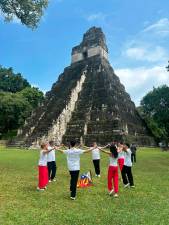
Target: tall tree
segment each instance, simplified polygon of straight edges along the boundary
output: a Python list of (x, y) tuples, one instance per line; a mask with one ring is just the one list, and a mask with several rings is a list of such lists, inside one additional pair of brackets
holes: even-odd
[(23, 24), (31, 28), (36, 28), (39, 22), (41, 17), (43, 14), (44, 10), (48, 5), (48, 0), (0, 0), (0, 10), (6, 21), (11, 21), (16, 18)]
[(10, 130), (12, 130), (16, 129), (22, 125), (23, 125), (25, 119), (29, 116), (32, 109), (32, 108), (28, 102), (20, 95), (11, 93), (4, 92), (0, 92), (0, 133), (6, 133)]
[(146, 120), (147, 121), (149, 126), (154, 134), (158, 140), (164, 139), (168, 141), (169, 139), (169, 87), (165, 85), (162, 86), (157, 88), (155, 88), (144, 97), (143, 98), (141, 102), (141, 106), (140, 111), (142, 115)]
[(2, 91), (7, 92), (11, 92), (15, 93), (22, 90), (27, 87), (30, 87), (30, 85), (26, 79), (24, 79), (20, 73), (15, 74), (12, 68), (4, 68), (0, 66), (0, 92)]
[(0, 92), (0, 133), (6, 133), (11, 130), (17, 129), (23, 125), (26, 118), (30, 116), (33, 110), (42, 102), (44, 98), (43, 93), (36, 88), (27, 87), (20, 92), (15, 93), (5, 92)]
[(44, 97), (43, 92), (39, 91), (39, 89), (34, 87), (26, 87), (26, 88), (22, 90), (22, 91), (17, 94), (21, 95), (24, 99), (25, 98), (26, 101), (29, 102), (30, 106), (31, 104), (32, 109), (36, 108), (39, 104), (41, 104), (44, 99)]
[(24, 124), (25, 119), (29, 116), (32, 112), (44, 99), (43, 91), (42, 93), (38, 88), (32, 87), (26, 79), (24, 79), (20, 73), (16, 74), (15, 75), (12, 68), (6, 68), (0, 67), (0, 134), (4, 134), (17, 129)]

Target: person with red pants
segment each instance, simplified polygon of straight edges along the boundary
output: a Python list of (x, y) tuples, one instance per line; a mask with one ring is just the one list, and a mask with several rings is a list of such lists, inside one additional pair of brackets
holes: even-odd
[[(103, 152), (109, 155), (109, 159), (110, 161), (108, 171), (108, 185), (109, 195), (113, 195), (114, 197), (118, 197), (118, 156), (117, 147), (115, 145), (111, 145), (110, 148), (110, 152), (106, 151), (107, 150), (99, 149)], [(112, 179), (113, 181), (113, 186), (112, 183)]]
[(51, 151), (53, 150), (47, 150), (47, 145), (43, 143), (44, 144), (41, 144), (40, 156), (38, 165), (39, 173), (38, 185), (37, 190), (42, 191), (44, 191), (45, 190), (48, 183), (48, 176), (47, 159), (47, 154)]
[(117, 150), (118, 148), (118, 163), (121, 173), (124, 165), (124, 157), (123, 144), (121, 143), (119, 143), (118, 146)]

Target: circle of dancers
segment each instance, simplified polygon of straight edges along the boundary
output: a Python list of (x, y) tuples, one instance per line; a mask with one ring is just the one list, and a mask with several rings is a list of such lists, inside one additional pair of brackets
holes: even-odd
[[(69, 144), (69, 148), (63, 145), (55, 146), (54, 141), (49, 141), (49, 143), (45, 143), (41, 144), (40, 156), (38, 165), (39, 171), (39, 178), (37, 190), (44, 191), (47, 187), (48, 183), (57, 181), (55, 180), (56, 173), (56, 169), (55, 150), (62, 153), (66, 155), (67, 161), (67, 165), (70, 175), (70, 199), (75, 200), (76, 196), (77, 185), (80, 169), (80, 155), (91, 152), (92, 154), (92, 158), (95, 171), (95, 176), (99, 178), (101, 176), (100, 171), (100, 151), (106, 154), (109, 158), (109, 162), (107, 178), (107, 183), (108, 191), (110, 196), (118, 197), (119, 187), (119, 182), (118, 165), (120, 170), (124, 188), (130, 187), (131, 188), (135, 188), (134, 184), (132, 172), (132, 152), (128, 143), (114, 142), (103, 147), (99, 147), (95, 141), (91, 147), (83, 146), (83, 150), (77, 144), (75, 140), (71, 140)], [(136, 151), (136, 146), (133, 150)]]

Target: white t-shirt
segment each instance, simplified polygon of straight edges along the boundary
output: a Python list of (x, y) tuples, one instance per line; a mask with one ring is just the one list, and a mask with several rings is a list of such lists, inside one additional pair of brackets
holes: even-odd
[(118, 158), (115, 158), (111, 156), (109, 158), (109, 163), (110, 161), (109, 166), (118, 166), (117, 162)]
[(80, 155), (84, 153), (84, 150), (73, 148), (72, 149), (68, 149), (64, 151), (64, 154), (68, 155), (67, 156), (67, 163), (69, 171), (73, 171), (80, 170)]
[(40, 151), (40, 156), (38, 165), (41, 166), (47, 166), (47, 154), (43, 153), (43, 150)]
[(131, 155), (131, 150), (128, 148), (126, 152), (124, 152), (124, 165), (130, 167), (132, 166)]
[(119, 153), (118, 151), (118, 159), (123, 158), (124, 160), (124, 151), (120, 151)]
[[(50, 151), (47, 155), (47, 162), (50, 162), (55, 161), (55, 150)], [(49, 146), (48, 145), (48, 150), (50, 150), (54, 147)]]
[(96, 148), (92, 150), (92, 159), (95, 160), (99, 160), (100, 158), (100, 150), (97, 148)]

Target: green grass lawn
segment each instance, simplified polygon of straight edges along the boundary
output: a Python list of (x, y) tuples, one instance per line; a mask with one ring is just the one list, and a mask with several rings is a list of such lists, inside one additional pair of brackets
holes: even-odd
[[(107, 178), (108, 156), (102, 154), (101, 167), (101, 178), (93, 178), (94, 186), (83, 189), (78, 189), (77, 198), (74, 202), (69, 199), (69, 174), (66, 165), (66, 157), (60, 153), (57, 153), (57, 182), (49, 184), (48, 189), (44, 192), (40, 192), (36, 191), (37, 183), (37, 163), (39, 156), (39, 152), (34, 150), (24, 150), (2, 149), (1, 147), (0, 154), (0, 225), (95, 225), (93, 224), (102, 225), (167, 225), (169, 222), (169, 152), (162, 152), (158, 149), (142, 149), (138, 150), (137, 155), (138, 161), (133, 167), (133, 172), (136, 189), (124, 189), (120, 181), (119, 199), (108, 196), (107, 185)], [(91, 153), (81, 156), (81, 172), (87, 172), (90, 168), (93, 172), (93, 166), (91, 162)]]

